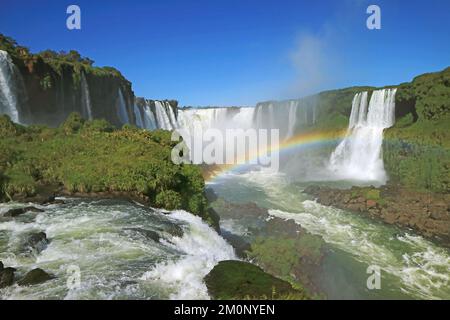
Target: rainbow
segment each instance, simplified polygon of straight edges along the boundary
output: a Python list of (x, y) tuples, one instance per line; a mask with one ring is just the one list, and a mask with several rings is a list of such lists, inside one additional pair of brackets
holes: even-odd
[(208, 183), (215, 182), (213, 181), (227, 173), (239, 170), (246, 167), (250, 163), (267, 154), (278, 151), (280, 155), (285, 154), (303, 149), (312, 148), (322, 146), (329, 144), (335, 144), (346, 136), (347, 130), (343, 130), (341, 131), (330, 131), (318, 132), (302, 133), (283, 141), (278, 145), (274, 147), (270, 147), (265, 150), (254, 150), (245, 155), (245, 159), (238, 159), (237, 164), (231, 165), (217, 165), (207, 176), (205, 180)]

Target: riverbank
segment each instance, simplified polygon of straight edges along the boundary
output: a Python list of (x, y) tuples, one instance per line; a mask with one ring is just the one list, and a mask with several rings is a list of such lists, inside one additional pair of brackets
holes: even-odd
[(33, 126), (25, 127), (12, 122), (8, 116), (0, 116), (0, 132), (2, 136), (0, 143), (0, 200), (9, 200), (41, 202), (55, 195), (126, 198), (139, 201), (156, 208), (163, 208), (168, 210), (183, 209), (199, 216), (212, 225), (216, 223), (213, 216), (209, 214), (204, 192), (204, 181), (199, 168), (192, 165), (176, 165), (171, 160), (171, 151), (174, 144), (170, 138), (170, 132), (161, 130), (151, 132), (130, 126), (117, 129), (104, 120), (85, 121), (79, 114), (74, 113), (58, 128), (50, 128), (43, 126)]
[(450, 194), (427, 193), (409, 190), (397, 185), (387, 185), (379, 188), (371, 187), (353, 187), (349, 189), (339, 189), (327, 187), (312, 186), (305, 188), (304, 192), (315, 197), (319, 203), (328, 206), (332, 206), (359, 214), (365, 215), (399, 227), (411, 229), (415, 232), (444, 246), (450, 247)]

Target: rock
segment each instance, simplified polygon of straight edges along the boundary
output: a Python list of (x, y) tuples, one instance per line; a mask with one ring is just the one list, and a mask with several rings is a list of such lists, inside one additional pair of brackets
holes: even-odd
[(291, 238), (297, 238), (302, 231), (301, 226), (296, 223), (293, 219), (286, 220), (280, 218), (274, 217), (267, 221), (266, 223), (264, 231), (267, 237), (276, 235), (279, 236), (288, 236)]
[(373, 208), (377, 206), (377, 202), (374, 200), (367, 200), (366, 203), (366, 207), (369, 208)]
[(169, 233), (171, 235), (175, 237), (182, 237), (184, 233), (182, 227), (178, 226), (180, 225), (172, 224), (165, 224), (163, 227), (159, 228), (160, 231)]
[(13, 284), (14, 280), (14, 272), (17, 270), (14, 268), (9, 267), (7, 268), (3, 268), (0, 272), (0, 288), (4, 288)]
[(207, 209), (207, 213), (209, 218), (210, 225), (215, 229), (218, 234), (220, 234), (220, 217), (218, 213), (212, 208), (211, 207)]
[(34, 207), (33, 207), (29, 206), (31, 207), (17, 208), (8, 210), (3, 216), (6, 217), (16, 217), (23, 214), (27, 212), (44, 212), (44, 210)]
[(22, 279), (17, 282), (18, 285), (22, 286), (26, 286), (38, 284), (45, 282), (52, 279), (53, 277), (43, 270), (39, 268), (37, 268), (28, 272)]
[(217, 194), (215, 192), (212, 188), (206, 188), (205, 192), (205, 196), (206, 198), (209, 202), (213, 202), (217, 200), (218, 198)]
[(221, 236), (234, 248), (236, 253), (238, 257), (243, 258), (247, 258), (247, 252), (250, 251), (251, 247), (250, 243), (249, 243), (243, 239), (243, 237), (234, 234), (224, 230), (221, 230)]
[(4, 266), (1, 260), (0, 262), (0, 273), (4, 268)]
[(38, 233), (33, 233), (28, 236), (25, 242), (25, 249), (31, 249), (31, 251), (35, 250), (36, 252), (40, 252), (45, 249), (49, 242), (44, 232), (36, 232)]
[(204, 279), (206, 285), (209, 293), (214, 299), (226, 300), (231, 299), (244, 299), (249, 298), (256, 299), (267, 298), (265, 299), (281, 298), (288, 296), (298, 299), (308, 299), (307, 295), (300, 291), (295, 289), (287, 282), (277, 278), (265, 272), (259, 267), (249, 263), (240, 261), (221, 261), (216, 265)]
[(160, 235), (156, 232), (154, 231), (141, 228), (128, 228), (125, 230), (131, 230), (137, 232), (142, 235), (148, 239), (150, 239), (156, 242), (159, 242), (160, 238)]

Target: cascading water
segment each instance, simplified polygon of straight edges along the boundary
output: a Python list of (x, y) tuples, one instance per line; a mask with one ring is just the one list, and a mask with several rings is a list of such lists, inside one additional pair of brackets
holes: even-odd
[(22, 117), (20, 113), (21, 107), (21, 95), (25, 95), (25, 90), (22, 78), (18, 69), (14, 64), (6, 51), (0, 50), (0, 114), (7, 114), (15, 123), (20, 123)]
[(367, 92), (357, 94), (353, 100), (348, 132), (346, 138), (340, 143), (332, 154), (330, 160), (330, 168), (339, 179), (376, 181), (384, 184), (387, 179), (381, 154), (383, 137), (383, 130), (392, 126), (395, 120), (395, 99), (396, 89), (384, 89), (373, 92), (367, 109)]
[(154, 130), (158, 128), (156, 120), (154, 115), (149, 105), (147, 104), (143, 107), (144, 113), (144, 124), (143, 128), (150, 130)]
[[(46, 211), (37, 214), (27, 213), (11, 221), (4, 219), (0, 220), (0, 260), (7, 265), (17, 267), (16, 276), (20, 277), (30, 270), (38, 267), (56, 276), (51, 281), (31, 286), (14, 286), (0, 289), (0, 300), (13, 299), (121, 299), (209, 299), (208, 292), (202, 278), (220, 261), (236, 259), (233, 248), (200, 218), (184, 211), (161, 212), (123, 200), (101, 199), (93, 200), (64, 198), (64, 204), (44, 206), (36, 205)], [(30, 253), (24, 250), (28, 238), (31, 234), (43, 231), (51, 242), (41, 250)], [(68, 270), (74, 265), (81, 269), (82, 278), (79, 287), (73, 288), (67, 285)], [(5, 211), (21, 206), (16, 203), (0, 204), (0, 217)]]
[(140, 128), (145, 128), (143, 119), (142, 118), (141, 113), (137, 105), (135, 103), (134, 106), (134, 110), (136, 121), (136, 125)]
[(126, 103), (121, 89), (119, 87), (118, 94), (118, 114), (120, 121), (124, 124), (130, 123), (126, 106)]
[[(165, 107), (164, 102), (159, 101), (155, 101), (156, 121), (157, 119), (158, 128), (160, 128), (166, 130), (173, 130), (173, 124), (171, 123), (170, 116), (167, 109)], [(169, 105), (169, 109), (171, 109), (170, 107)]]
[(298, 105), (298, 101), (291, 101), (290, 104), (289, 108), (288, 125), (288, 131), (286, 136), (286, 140), (287, 139), (293, 136), (295, 128), (296, 122), (296, 113)]
[(171, 124), (173, 129), (176, 129), (178, 126), (177, 118), (176, 117), (173, 109), (168, 101), (165, 101), (164, 104), (166, 111), (167, 115), (168, 113), (169, 120)]
[(89, 89), (89, 87), (84, 73), (82, 71), (81, 76), (81, 99), (83, 108), (82, 110), (83, 116), (89, 120), (93, 120), (92, 111), (92, 107)]

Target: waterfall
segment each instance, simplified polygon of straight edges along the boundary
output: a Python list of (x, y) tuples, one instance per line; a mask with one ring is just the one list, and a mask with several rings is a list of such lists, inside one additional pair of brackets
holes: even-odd
[(146, 105), (143, 107), (144, 113), (144, 128), (150, 130), (154, 130), (158, 128), (156, 119), (150, 107), (146, 101)]
[(141, 113), (138, 106), (135, 103), (134, 105), (134, 110), (136, 121), (136, 126), (138, 126), (140, 128), (145, 128), (144, 122), (142, 118)]
[(23, 80), (19, 71), (14, 64), (6, 51), (0, 50), (0, 114), (7, 114), (13, 122), (21, 123), (22, 117), (20, 113), (24, 99), (24, 95), (26, 94)]
[(376, 181), (386, 183), (387, 179), (381, 154), (382, 150), (383, 130), (392, 126), (395, 120), (395, 99), (396, 89), (384, 89), (373, 92), (367, 109), (367, 92), (359, 93), (353, 99), (348, 131), (344, 140), (340, 143), (332, 154), (330, 160), (330, 169), (336, 174), (338, 178), (346, 179)]
[[(155, 101), (156, 121), (157, 119), (158, 128), (160, 128), (166, 130), (172, 130), (173, 126), (170, 119), (170, 113), (165, 107), (165, 106), (164, 102), (159, 101)], [(170, 105), (168, 109), (171, 109)]]
[(240, 128), (247, 129), (251, 127), (253, 127), (253, 120), (254, 116), (255, 108), (251, 107), (243, 107), (245, 108), (240, 108), (238, 113), (232, 117), (232, 123), (233, 123), (235, 127)]
[(363, 92), (361, 93), (357, 93), (354, 98), (352, 104), (352, 108), (350, 117), (349, 122), (349, 129), (353, 128), (357, 125), (363, 125), (366, 119), (367, 113), (367, 97), (368, 93), (367, 92)]
[(119, 118), (123, 125), (124, 124), (130, 123), (129, 120), (128, 114), (124, 97), (121, 89), (119, 87), (118, 94), (118, 113), (117, 113)]
[(89, 88), (84, 72), (82, 72), (81, 75), (81, 94), (82, 108), (83, 106), (82, 113), (83, 117), (89, 120), (93, 120), (92, 112), (92, 108), (90, 95)]
[(293, 136), (295, 130), (296, 120), (296, 114), (298, 103), (298, 101), (291, 101), (290, 103), (288, 117), (288, 131), (286, 136), (286, 140), (287, 139)]
[(165, 101), (164, 104), (166, 111), (168, 114), (169, 120), (171, 124), (173, 129), (177, 128), (178, 126), (177, 120), (173, 109), (168, 101)]

